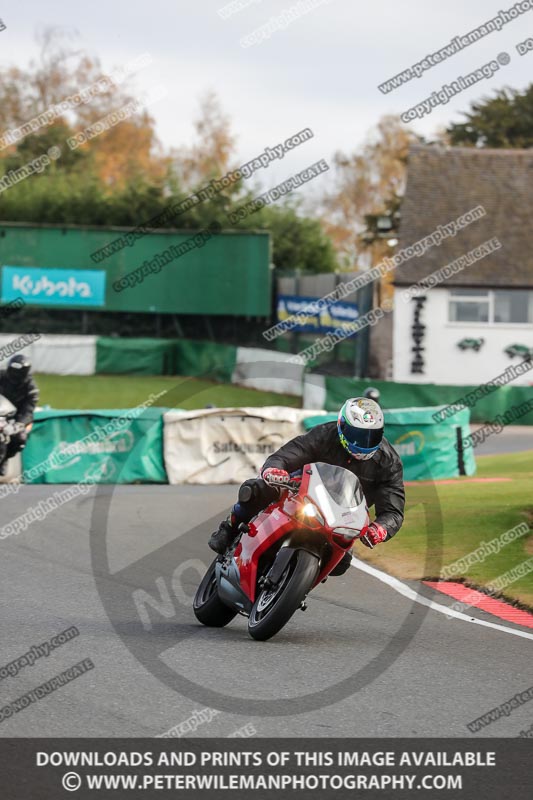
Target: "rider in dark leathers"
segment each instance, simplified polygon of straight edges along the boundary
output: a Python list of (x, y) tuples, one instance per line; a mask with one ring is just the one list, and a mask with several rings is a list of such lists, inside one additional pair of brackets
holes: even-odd
[[(248, 521), (267, 505), (277, 499), (279, 490), (275, 486), (276, 477), (300, 470), (305, 464), (319, 461), (346, 468), (359, 478), (368, 506), (375, 506), (376, 517), (370, 526), (367, 539), (362, 538), (363, 543), (371, 546), (388, 540), (397, 533), (403, 523), (405, 499), (402, 464), (400, 458), (383, 434), (383, 417), (376, 401), (364, 398), (353, 398), (343, 405), (337, 421), (318, 425), (308, 432), (289, 441), (267, 459), (261, 470), (261, 478), (248, 480), (243, 484), (252, 488), (252, 497), (248, 502), (237, 502), (228, 518), (211, 537), (208, 545), (217, 552), (223, 553), (236, 537), (239, 524)], [(342, 574), (349, 566), (352, 556), (348, 553), (332, 574)]]
[(23, 449), (26, 443), (28, 435), (27, 427), (33, 420), (33, 413), (38, 401), (39, 392), (30, 373), (31, 365), (28, 359), (20, 353), (11, 358), (5, 370), (0, 370), (0, 394), (7, 398), (17, 409), (14, 418), (14, 432), (10, 434), (9, 439), (0, 468), (0, 475), (5, 473), (7, 460)]

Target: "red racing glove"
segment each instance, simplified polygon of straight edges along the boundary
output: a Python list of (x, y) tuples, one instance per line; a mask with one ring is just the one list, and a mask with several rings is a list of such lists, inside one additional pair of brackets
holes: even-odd
[(372, 522), (367, 529), (366, 533), (361, 538), (361, 542), (366, 546), (371, 548), (380, 543), (384, 542), (387, 537), (387, 532), (384, 527), (374, 522)]
[(284, 470), (275, 468), (267, 468), (262, 472), (261, 477), (267, 484), (272, 485), (287, 484), (290, 480), (290, 476), (288, 472)]

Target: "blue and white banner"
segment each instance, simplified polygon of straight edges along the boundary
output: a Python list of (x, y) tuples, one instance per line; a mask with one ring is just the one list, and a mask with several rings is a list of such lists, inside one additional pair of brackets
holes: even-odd
[(2, 294), (1, 298), (3, 303), (22, 297), (26, 304), (44, 306), (73, 306), (104, 307), (105, 301), (106, 271), (83, 270), (64, 268), (45, 268), (14, 266), (2, 266)]
[(288, 295), (279, 295), (277, 303), (277, 318), (280, 323), (292, 319), (286, 330), (298, 332), (306, 332), (325, 333), (349, 326), (356, 321), (359, 316), (359, 311), (357, 305), (353, 303), (334, 301), (318, 303), (318, 298)]

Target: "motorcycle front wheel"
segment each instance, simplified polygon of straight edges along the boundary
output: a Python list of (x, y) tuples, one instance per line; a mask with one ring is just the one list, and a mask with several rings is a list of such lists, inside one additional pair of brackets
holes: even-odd
[(214, 627), (222, 627), (229, 623), (236, 616), (237, 611), (224, 604), (219, 598), (215, 571), (217, 559), (214, 559), (207, 571), (198, 588), (193, 601), (193, 610), (198, 621), (207, 626)]
[(262, 589), (259, 593), (251, 611), (248, 622), (248, 632), (256, 640), (267, 640), (280, 631), (300, 606), (305, 597), (313, 585), (319, 570), (319, 559), (308, 551), (298, 550), (290, 561), (276, 586)]

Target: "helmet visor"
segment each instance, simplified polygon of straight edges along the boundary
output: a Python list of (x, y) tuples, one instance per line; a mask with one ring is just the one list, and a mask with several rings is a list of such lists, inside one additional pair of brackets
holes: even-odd
[(383, 428), (377, 428), (365, 429), (351, 426), (344, 418), (340, 422), (340, 428), (341, 432), (349, 443), (365, 450), (373, 449), (379, 446), (383, 437)]

